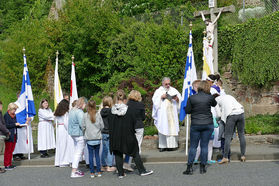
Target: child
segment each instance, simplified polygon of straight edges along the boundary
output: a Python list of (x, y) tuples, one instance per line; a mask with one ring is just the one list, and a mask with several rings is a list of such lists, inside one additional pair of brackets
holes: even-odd
[[(104, 128), (104, 124), (101, 116), (96, 110), (96, 105), (95, 101), (91, 100), (90, 100), (87, 105), (87, 113), (85, 113), (83, 119), (82, 124), (83, 134), (87, 144), (89, 156), (89, 161), (91, 177), (92, 178), (96, 177), (94, 176), (100, 177), (102, 176), (101, 169), (99, 153), (101, 140), (102, 138), (101, 130)], [(95, 158), (97, 166), (97, 173), (95, 174), (93, 157), (94, 157), (95, 154)]]

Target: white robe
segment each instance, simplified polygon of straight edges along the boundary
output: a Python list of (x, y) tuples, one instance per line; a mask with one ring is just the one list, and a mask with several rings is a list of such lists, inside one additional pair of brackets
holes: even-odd
[[(34, 153), (33, 145), (32, 128), (30, 123), (28, 127), (17, 128), (17, 142), (13, 154), (27, 154), (29, 153), (29, 149), (30, 147), (30, 153)], [(27, 138), (27, 130), (29, 130), (29, 141)], [(29, 144), (29, 147), (28, 146)]]
[(54, 120), (54, 116), (51, 110), (52, 109), (39, 109), (38, 115), (39, 119), (38, 130), (38, 149), (39, 151), (44, 150), (53, 149), (55, 148), (55, 144), (54, 129), (52, 122)]
[[(58, 117), (56, 117), (57, 126), (56, 133), (56, 142), (55, 161), (55, 166), (59, 166), (68, 165), (72, 162), (72, 155), (73, 155), (72, 151), (74, 148), (73, 143), (73, 139), (70, 137), (67, 130), (68, 122), (68, 113), (65, 114), (65, 115)], [(69, 141), (69, 136), (70, 138), (70, 140)], [(72, 140), (72, 144), (71, 142)]]

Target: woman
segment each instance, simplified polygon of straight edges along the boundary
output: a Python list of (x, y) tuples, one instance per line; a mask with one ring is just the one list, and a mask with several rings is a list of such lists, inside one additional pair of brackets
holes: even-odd
[(55, 140), (53, 123), (54, 117), (52, 110), (49, 107), (48, 101), (47, 99), (43, 99), (40, 104), (40, 108), (38, 112), (39, 121), (38, 128), (38, 152), (39, 150), (41, 154), (41, 158), (45, 158), (49, 156), (47, 152), (47, 150), (51, 149), (55, 149)]
[(200, 139), (201, 152), (201, 156), (200, 173), (202, 174), (206, 173), (206, 167), (208, 152), (208, 144), (214, 128), (211, 110), (211, 107), (215, 107), (217, 103), (212, 95), (210, 95), (210, 84), (206, 81), (201, 81), (198, 88), (198, 93), (189, 97), (187, 103), (185, 110), (186, 114), (191, 114), (190, 142), (190, 148), (188, 160), (187, 169), (182, 173), (189, 175), (193, 174), (193, 169), (192, 167), (196, 153), (199, 141)]
[(14, 164), (13, 166), (12, 163), (12, 155), (16, 144), (17, 138), (17, 126), (20, 126), (19, 122), (18, 124), (17, 122), (15, 113), (18, 107), (15, 103), (10, 103), (8, 106), (8, 110), (5, 114), (4, 116), (4, 120), (6, 125), (6, 127), (9, 131), (10, 134), (8, 139), (6, 139), (5, 143), (4, 162), (5, 170), (11, 170), (15, 168)]
[(109, 133), (109, 129), (108, 118), (110, 111), (111, 113), (111, 108), (113, 104), (113, 102), (112, 97), (108, 96), (105, 96), (103, 99), (102, 103), (103, 107), (100, 112), (101, 115), (104, 123), (104, 127), (102, 130), (102, 139), (103, 149), (101, 157), (103, 169), (103, 171), (106, 171), (111, 172), (116, 170), (115, 166), (114, 168), (113, 165), (113, 161), (114, 157), (113, 154), (110, 153), (109, 144), (109, 138), (110, 140)]
[[(91, 178), (97, 177), (101, 177), (102, 175), (101, 170), (101, 166), (99, 154), (100, 147), (102, 136), (101, 132), (104, 127), (104, 124), (101, 116), (99, 112), (98, 114), (96, 110), (96, 105), (95, 101), (91, 100), (90, 100), (87, 105), (87, 113), (84, 114), (82, 125), (83, 135), (84, 133), (84, 138), (86, 141), (89, 155), (89, 159), (90, 173)], [(93, 158), (95, 157), (97, 172), (96, 174), (94, 168), (94, 163)]]
[(68, 130), (69, 135), (73, 138), (74, 142), (74, 156), (72, 162), (72, 167), (71, 178), (76, 178), (85, 176), (84, 175), (84, 173), (78, 170), (78, 166), (80, 159), (81, 159), (84, 148), (84, 141), (82, 129), (82, 122), (84, 113), (83, 111), (85, 108), (86, 104), (86, 100), (84, 97), (80, 97), (82, 98), (79, 98), (74, 108), (71, 109), (69, 113)]
[(135, 133), (136, 117), (134, 108), (130, 108), (124, 104), (124, 100), (127, 98), (123, 90), (118, 90), (115, 96), (115, 102), (116, 104), (112, 107), (111, 112), (108, 119), (109, 123), (110, 143), (110, 150), (115, 156), (118, 173), (120, 179), (125, 176), (123, 168), (123, 153), (133, 157), (136, 165), (138, 169), (141, 176), (151, 175), (154, 171), (146, 171), (139, 154), (139, 149), (138, 144)]
[[(143, 138), (144, 130), (144, 126), (143, 122), (145, 119), (145, 107), (143, 103), (141, 102), (142, 98), (140, 92), (136, 90), (132, 90), (128, 96), (128, 101), (127, 105), (129, 108), (133, 108), (135, 110), (136, 122), (135, 129), (136, 133), (135, 134), (138, 142), (139, 150), (140, 155), (141, 153), (141, 145)], [(124, 169), (126, 169), (132, 171), (134, 171), (133, 170), (128, 162), (130, 162), (129, 159), (130, 158), (125, 158)]]
[(70, 162), (72, 161), (71, 158), (71, 154), (68, 152), (74, 147), (69, 142), (68, 138), (69, 138), (68, 130), (67, 132), (68, 126), (68, 119), (69, 103), (70, 102), (65, 99), (63, 99), (58, 105), (54, 114), (56, 121), (57, 126), (56, 133), (56, 142), (55, 161), (55, 166), (64, 167), (69, 166)]

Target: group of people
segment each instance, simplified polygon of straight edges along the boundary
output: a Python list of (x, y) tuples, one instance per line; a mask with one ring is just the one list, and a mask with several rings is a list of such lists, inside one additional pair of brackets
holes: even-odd
[[(71, 178), (83, 177), (84, 173), (78, 169), (80, 161), (84, 158), (89, 165), (91, 177), (101, 177), (103, 171), (117, 171), (119, 179), (125, 176), (124, 168), (133, 172), (133, 168), (130, 166), (132, 157), (141, 176), (153, 174), (153, 171), (147, 171), (144, 166), (140, 156), (144, 130), (145, 109), (140, 92), (132, 90), (127, 98), (123, 90), (119, 90), (115, 93), (114, 98), (107, 96), (104, 97), (98, 110), (94, 100), (87, 101), (84, 96), (73, 102), (71, 110), (68, 99), (64, 99), (58, 104), (54, 114), (50, 108), (47, 100), (43, 99), (40, 104), (40, 108), (38, 112), (39, 121), (38, 128), (38, 148), (42, 158), (48, 157), (48, 150), (56, 148), (55, 153), (55, 166), (64, 167), (72, 166)], [(210, 74), (206, 80), (197, 80), (192, 83), (193, 93), (188, 99), (187, 105), (184, 109), (187, 114), (191, 114), (190, 141), (190, 145), (187, 169), (182, 173), (188, 175), (193, 174), (193, 164), (197, 161), (200, 155), (200, 173), (206, 173), (206, 165), (213, 162), (212, 157), (213, 142), (214, 138), (220, 142), (223, 154), (223, 158), (218, 162), (221, 164), (230, 162), (230, 144), (236, 129), (240, 140), (241, 154), (241, 161), (245, 161), (245, 155), (246, 145), (244, 133), (245, 122), (244, 119), (244, 109), (242, 105), (238, 103), (234, 97), (227, 95), (222, 87), (222, 82), (219, 75)], [(153, 104), (152, 118), (154, 118), (154, 123), (158, 130), (159, 142), (159, 151), (172, 150), (178, 148), (178, 137), (179, 127), (178, 114), (180, 110), (181, 95), (175, 88), (171, 87), (171, 82), (170, 78), (166, 77), (162, 79), (162, 86), (156, 90), (152, 98)], [(3, 144), (5, 139), (4, 164), (6, 170), (10, 170), (15, 167), (12, 163), (12, 156), (17, 140), (17, 130), (20, 126), (16, 119), (16, 109), (19, 107), (14, 103), (8, 104), (8, 110), (3, 117), (1, 111), (0, 127), (0, 154), (3, 149)], [(56, 141), (54, 133), (54, 123), (56, 126)], [(33, 118), (27, 118), (26, 123), (27, 125)], [(2, 104), (0, 101), (0, 112), (2, 109)], [(213, 129), (218, 127), (218, 131)], [(2, 168), (0, 172), (5, 172)]]
[[(140, 176), (144, 176), (152, 174), (152, 170), (149, 171), (145, 169), (140, 156), (140, 148), (143, 137), (144, 127), (143, 122), (145, 118), (145, 109), (140, 92), (135, 90), (131, 91), (127, 98), (124, 90), (119, 90), (114, 94), (114, 99), (109, 96), (105, 96), (99, 109), (94, 101), (82, 97), (73, 102), (71, 110), (69, 107), (69, 101), (65, 98), (58, 104), (54, 114), (49, 107), (48, 100), (42, 99), (38, 113), (39, 122), (38, 125), (38, 150), (41, 154), (41, 158), (49, 157), (48, 150), (55, 148), (55, 166), (62, 167), (72, 166), (71, 178), (83, 177), (84, 173), (78, 169), (80, 161), (84, 158), (89, 165), (91, 177), (101, 177), (104, 170), (110, 172), (117, 171), (119, 178), (125, 177), (124, 169), (134, 171), (131, 166), (131, 159), (133, 158)], [(3, 118), (1, 112), (0, 137), (4, 136), (2, 141), (5, 141), (5, 147), (4, 162), (5, 170), (0, 169), (2, 172), (16, 168), (12, 163), (12, 156), (17, 139), (17, 128), (21, 126), (16, 120), (16, 109), (19, 107), (14, 103), (10, 103), (7, 112)], [(56, 141), (54, 133), (54, 125), (56, 125)], [(25, 124), (28, 124), (31, 119), (29, 117)], [(122, 156), (125, 155), (125, 164)], [(3, 148), (0, 145), (0, 153)], [(100, 158), (100, 149), (102, 151)], [(0, 107), (2, 109), (2, 102)]]

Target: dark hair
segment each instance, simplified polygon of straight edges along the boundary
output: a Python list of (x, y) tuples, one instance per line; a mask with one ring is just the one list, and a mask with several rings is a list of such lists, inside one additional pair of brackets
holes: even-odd
[(67, 112), (69, 111), (69, 101), (65, 99), (63, 99), (58, 105), (55, 111), (54, 116), (62, 116)]
[(204, 80), (200, 82), (198, 88), (198, 92), (202, 91), (208, 94), (210, 94), (210, 84), (205, 80)]
[(212, 97), (216, 98), (221, 95), (218, 94), (216, 93), (212, 95), (214, 96)]
[(87, 104), (87, 111), (90, 117), (91, 122), (94, 123), (96, 122), (96, 111), (97, 113), (96, 108), (96, 102), (93, 100), (89, 100)]
[(208, 76), (211, 80), (215, 81), (216, 80), (216, 76), (213, 74), (209, 74)]
[(220, 80), (220, 75), (219, 74), (215, 74), (216, 81)]
[[(48, 100), (46, 99), (42, 99), (40, 103), (40, 108), (43, 109), (44, 109), (42, 105), (44, 102), (48, 102)], [(48, 107), (46, 109), (50, 108), (49, 107), (49, 104)]]

